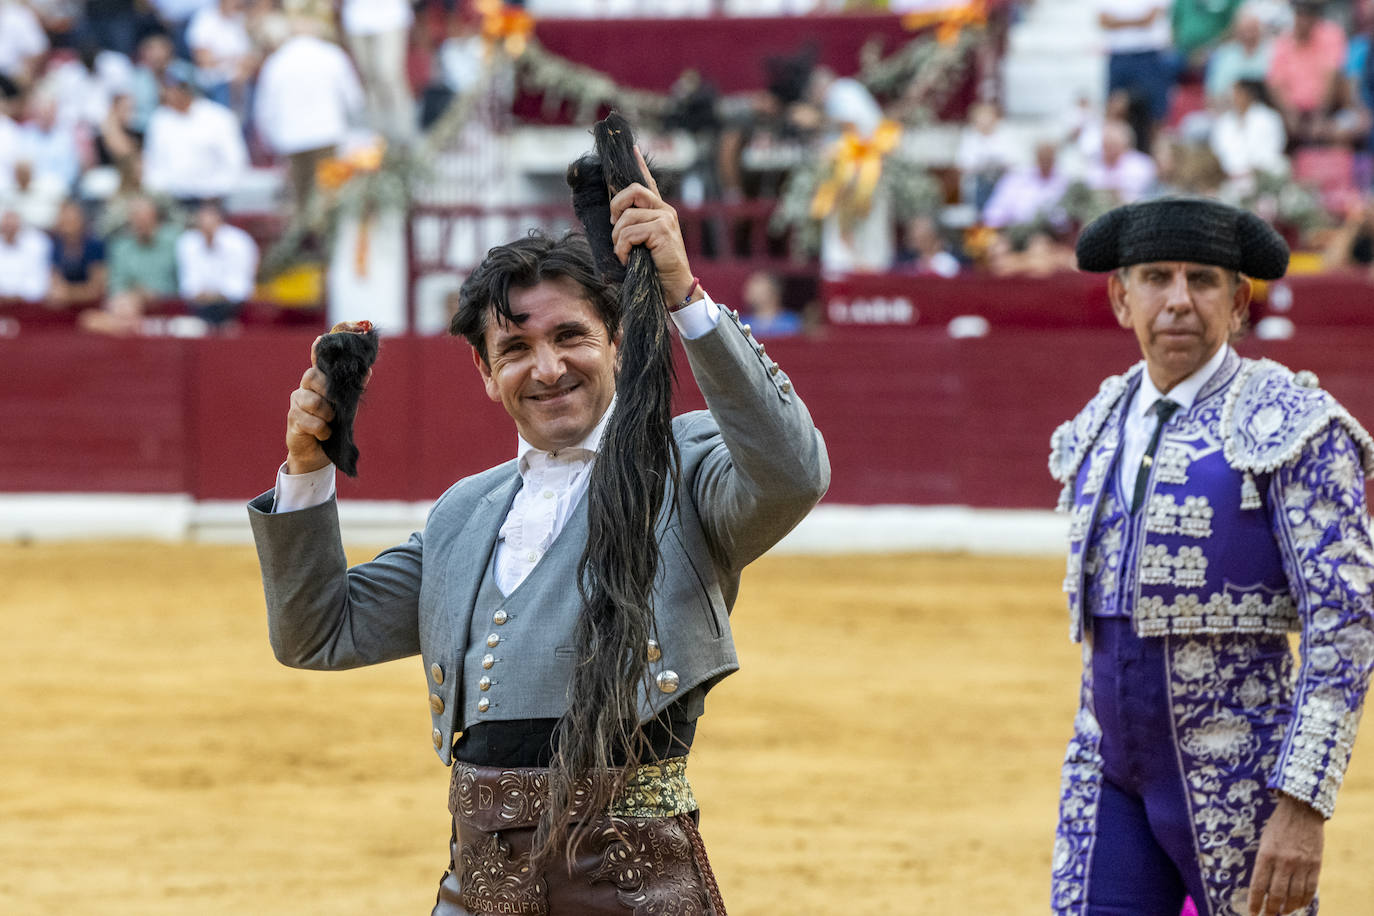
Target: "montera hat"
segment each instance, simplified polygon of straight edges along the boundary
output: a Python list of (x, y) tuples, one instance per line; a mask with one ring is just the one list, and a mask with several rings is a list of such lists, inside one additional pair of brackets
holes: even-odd
[(1078, 267), (1087, 272), (1107, 272), (1135, 264), (1162, 261), (1183, 261), (1213, 265), (1265, 280), (1279, 279), (1286, 271), (1290, 254), (1286, 242), (1268, 223), (1252, 213), (1211, 199), (1187, 197), (1164, 197), (1118, 207), (1093, 220), (1081, 231), (1076, 248)]

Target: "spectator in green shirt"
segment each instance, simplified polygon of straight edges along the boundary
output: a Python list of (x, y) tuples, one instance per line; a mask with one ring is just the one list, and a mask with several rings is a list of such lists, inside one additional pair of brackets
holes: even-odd
[(176, 259), (176, 243), (180, 233), (178, 228), (164, 222), (155, 203), (147, 197), (139, 197), (130, 202), (128, 227), (116, 233), (107, 246), (108, 282), (108, 297), (102, 309), (93, 309), (81, 314), (81, 328), (92, 332), (125, 335), (137, 333), (141, 327), (144, 312), (149, 302), (164, 298), (175, 298), (178, 294)]
[(1185, 60), (1191, 60), (1196, 53), (1212, 46), (1226, 33), (1237, 11), (1243, 4), (1245, 0), (1175, 0), (1172, 11), (1172, 28), (1175, 48)]

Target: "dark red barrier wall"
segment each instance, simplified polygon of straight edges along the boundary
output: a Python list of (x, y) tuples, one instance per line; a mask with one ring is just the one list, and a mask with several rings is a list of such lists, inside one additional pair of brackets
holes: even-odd
[[(1114, 330), (997, 330), (986, 338), (955, 341), (938, 329), (852, 329), (831, 329), (824, 339), (770, 341), (768, 348), (792, 376), (829, 443), (835, 473), (828, 502), (866, 504), (964, 504), (986, 507), (1051, 507), (1058, 491), (1046, 472), (1047, 441), (1052, 429), (1092, 395), (1104, 375), (1127, 368), (1138, 356), (1128, 335)], [(282, 440), (288, 396), (304, 370), (312, 334), (274, 331), (228, 340), (99, 340), (55, 333), (0, 340), (0, 491), (185, 492), (206, 499), (245, 499), (268, 487), (285, 452)], [(430, 500), (459, 477), (509, 458), (515, 442), (511, 421), (482, 392), (466, 346), (448, 338), (394, 338), (386, 341), (359, 423), (361, 480), (340, 482), (344, 498)], [(1241, 351), (1318, 371), (1324, 384), (1365, 423), (1374, 422), (1374, 332), (1363, 329), (1313, 329), (1283, 343), (1246, 342)], [(682, 409), (702, 405), (683, 364)]]

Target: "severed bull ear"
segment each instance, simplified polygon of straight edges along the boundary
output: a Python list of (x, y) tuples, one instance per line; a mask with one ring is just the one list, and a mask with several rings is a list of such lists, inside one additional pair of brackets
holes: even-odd
[(338, 468), (350, 477), (356, 477), (359, 452), (354, 440), (353, 427), (368, 374), (378, 355), (380, 344), (379, 335), (369, 321), (339, 323), (318, 341), (315, 348), (315, 366), (326, 376), (328, 383), (328, 399), (334, 411), (334, 419), (329, 423), (331, 436), (320, 444), (324, 453)]

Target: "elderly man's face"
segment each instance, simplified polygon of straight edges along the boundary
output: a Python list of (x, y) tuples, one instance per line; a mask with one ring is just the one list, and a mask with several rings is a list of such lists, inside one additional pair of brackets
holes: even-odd
[(493, 313), (484, 334), (486, 360), (474, 350), (474, 359), (490, 398), (503, 404), (525, 440), (540, 450), (553, 451), (579, 443), (593, 430), (614, 397), (618, 341), (610, 339), (605, 324), (585, 292), (573, 280), (561, 278), (509, 291), (510, 311), (523, 318), (520, 325), (502, 323)]
[(1164, 393), (1202, 367), (1241, 326), (1250, 298), (1250, 283), (1221, 267), (1190, 262), (1153, 262), (1130, 266), (1124, 276), (1114, 272), (1108, 280), (1111, 305), (1120, 325), (1135, 332), (1153, 382)]

